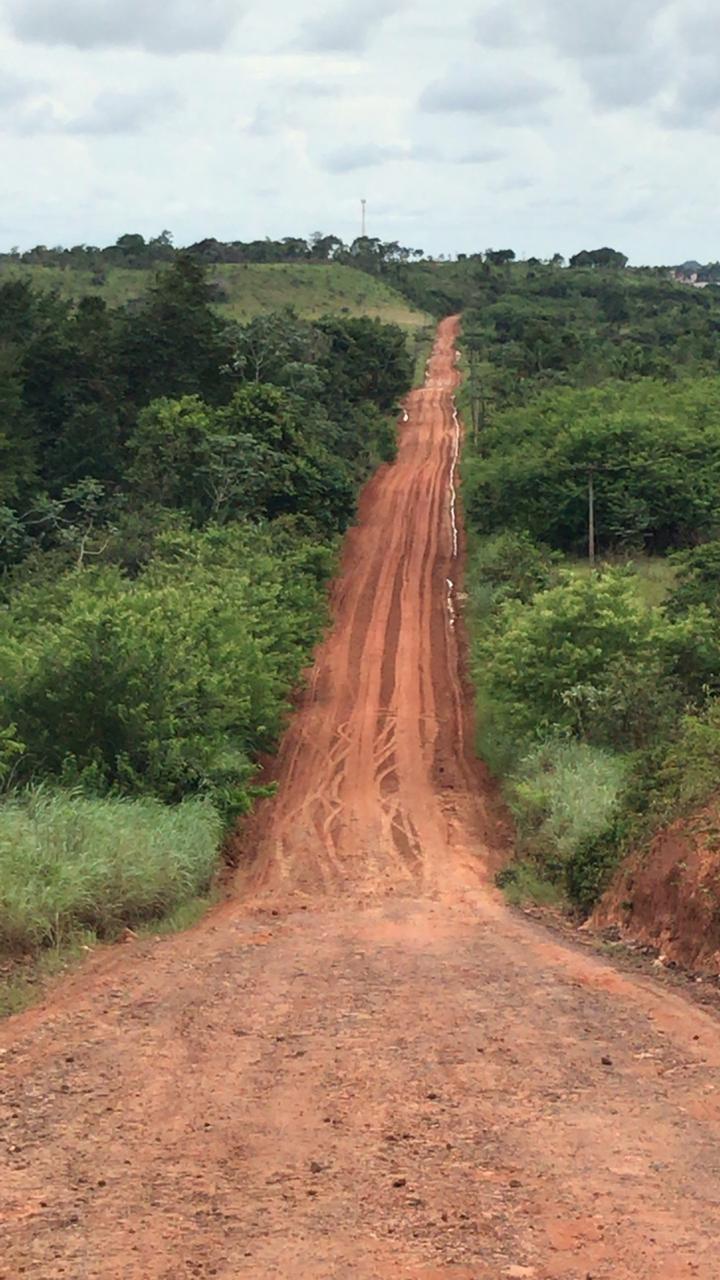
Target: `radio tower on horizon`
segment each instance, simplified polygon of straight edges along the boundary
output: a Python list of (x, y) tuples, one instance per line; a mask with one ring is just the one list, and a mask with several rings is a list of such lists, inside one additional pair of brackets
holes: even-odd
[(362, 212), (361, 217), (361, 234), (362, 238), (366, 238), (367, 226), (367, 198), (361, 198), (361, 208)]

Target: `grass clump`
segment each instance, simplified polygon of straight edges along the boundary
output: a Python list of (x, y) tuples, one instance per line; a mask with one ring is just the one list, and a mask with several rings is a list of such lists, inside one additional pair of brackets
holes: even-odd
[(546, 741), (533, 748), (522, 760), (506, 785), (506, 794), (516, 822), (521, 860), (502, 872), (498, 882), (514, 905), (529, 900), (546, 905), (555, 905), (567, 895), (576, 905), (589, 906), (600, 890), (603, 877), (611, 865), (606, 855), (599, 860), (597, 850), (605, 844), (622, 806), (630, 771), (629, 758), (582, 741), (568, 739)]
[(223, 826), (218, 810), (206, 799), (193, 798), (171, 808), (152, 798), (97, 797), (38, 789), (5, 800), (0, 806), (0, 953), (11, 955), (67, 946), (81, 932), (103, 940), (115, 938), (124, 929), (169, 915), (187, 901), (207, 893), (215, 870)]
[(540, 744), (523, 759), (510, 784), (509, 792), (518, 827), (518, 833), (525, 850), (542, 858), (549, 868), (555, 863), (560, 870), (582, 843), (597, 837), (606, 830), (617, 809), (628, 776), (628, 763), (625, 757), (580, 741), (551, 741)]
[(516, 907), (521, 907), (530, 902), (543, 907), (560, 907), (563, 903), (564, 899), (561, 887), (548, 878), (543, 869), (529, 860), (519, 859), (503, 869), (496, 877), (497, 886), (502, 889), (509, 904)]
[[(647, 608), (661, 608), (672, 595), (678, 573), (675, 560), (667, 557), (635, 554), (626, 557), (605, 557), (601, 563), (604, 568), (624, 568), (632, 574), (635, 587), (639, 598)], [(577, 559), (569, 558), (566, 564), (579, 577), (591, 577), (595, 571), (587, 559)]]

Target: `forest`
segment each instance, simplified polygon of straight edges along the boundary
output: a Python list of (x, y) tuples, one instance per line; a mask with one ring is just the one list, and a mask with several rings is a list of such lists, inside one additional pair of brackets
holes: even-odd
[(16, 279), (0, 284), (0, 661), (0, 954), (12, 955), (88, 937), (108, 938), (183, 908), (210, 889), (224, 830), (254, 802), (258, 759), (276, 743), (293, 692), (326, 620), (326, 584), (360, 487), (372, 469), (394, 456), (397, 405), (412, 383), (413, 361), (404, 332), (371, 319), (330, 316), (310, 325), (289, 311), (260, 316), (243, 327), (219, 318), (202, 263), (182, 254), (158, 275), (138, 306), (111, 309), (91, 297), (76, 304)]
[(476, 278), (468, 290), (464, 321), (466, 443), (463, 492), (471, 546), (468, 581), (473, 674), (477, 691), (479, 750), (502, 781), (517, 826), (519, 857), (499, 877), (513, 901), (570, 902), (580, 913), (590, 912), (623, 854), (640, 845), (660, 826), (701, 806), (716, 789), (720, 750), (720, 303), (714, 289), (699, 291), (676, 283), (664, 273), (626, 271), (618, 261), (612, 268), (518, 263)]

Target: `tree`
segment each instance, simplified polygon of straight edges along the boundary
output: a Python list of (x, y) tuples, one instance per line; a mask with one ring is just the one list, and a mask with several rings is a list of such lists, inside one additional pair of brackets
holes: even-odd
[(626, 267), (628, 260), (627, 256), (613, 249), (607, 247), (590, 251), (584, 250), (570, 258), (570, 267), (574, 268), (579, 267), (606, 268), (622, 270)]
[(276, 387), (252, 383), (239, 389), (226, 407), (212, 408), (196, 397), (156, 401), (140, 414), (138, 425), (130, 441), (132, 460), (128, 478), (145, 501), (185, 510), (196, 524), (241, 517), (257, 519), (302, 512), (333, 528), (341, 527), (352, 511), (353, 487), (347, 467), (328, 452), (319, 435), (324, 419), (310, 413), (304, 401)]
[(41, 481), (50, 493), (57, 495), (63, 488), (85, 476), (93, 476), (105, 484), (115, 484), (121, 471), (121, 424), (119, 411), (125, 412), (126, 381), (117, 366), (115, 353), (116, 319), (101, 299), (85, 298), (76, 306), (53, 299), (38, 308), (33, 333), (23, 353), (24, 401), (33, 416)]
[(0, 345), (0, 505), (21, 502), (30, 490), (37, 475), (37, 457), (33, 418), (23, 401), (23, 383), (15, 351), (8, 345)]
[(510, 249), (498, 250), (488, 249), (485, 256), (488, 263), (494, 266), (504, 266), (516, 260), (516, 252)]
[(317, 328), (296, 316), (290, 309), (257, 316), (237, 332), (231, 368), (236, 377), (248, 381), (272, 383), (304, 394), (316, 396), (321, 392), (323, 381), (319, 365), (327, 356), (329, 342)]
[(714, 540), (674, 555), (673, 562), (677, 570), (677, 576), (672, 590), (665, 604), (668, 615), (678, 618), (698, 606), (706, 606), (711, 613), (720, 620), (720, 541)]
[(214, 312), (204, 267), (192, 256), (185, 254), (177, 257), (173, 265), (160, 273), (140, 308), (125, 313), (121, 320), (117, 355), (127, 376), (129, 394), (136, 405), (141, 406), (161, 397), (175, 397), (198, 394), (211, 401), (222, 398), (226, 382), (225, 370), (233, 355), (229, 326)]
[(328, 338), (329, 348), (326, 360), (327, 376), (326, 402), (332, 407), (364, 400), (371, 401), (383, 410), (391, 410), (412, 385), (412, 361), (403, 332), (398, 326), (382, 324), (371, 319), (361, 318), (344, 319), (329, 317), (318, 322), (317, 328)]
[(331, 235), (325, 235), (320, 232), (314, 232), (310, 239), (310, 255), (313, 260), (324, 262), (331, 260), (340, 251), (344, 248), (343, 243), (337, 236)]
[(713, 536), (720, 504), (720, 379), (698, 379), (674, 387), (648, 378), (631, 383), (609, 382), (598, 388), (569, 388), (546, 391), (526, 406), (499, 413), (483, 437), (484, 457), (468, 459), (464, 489), (467, 514), (480, 531), (491, 534), (503, 528), (525, 530), (556, 548), (579, 553), (587, 547), (588, 473), (594, 471), (599, 540), (603, 550), (642, 548), (660, 552)]
[(496, 722), (519, 743), (563, 732), (571, 733), (597, 745), (615, 745), (622, 726), (644, 710), (637, 697), (640, 688), (650, 691), (656, 684), (663, 670), (666, 624), (642, 604), (630, 575), (618, 569), (583, 579), (566, 573), (558, 585), (535, 596), (529, 604), (513, 601), (503, 604), (480, 652), (484, 683), (494, 703)]
[(125, 266), (138, 267), (144, 265), (147, 259), (147, 247), (143, 236), (136, 233), (127, 233), (119, 237), (116, 243), (116, 256)]

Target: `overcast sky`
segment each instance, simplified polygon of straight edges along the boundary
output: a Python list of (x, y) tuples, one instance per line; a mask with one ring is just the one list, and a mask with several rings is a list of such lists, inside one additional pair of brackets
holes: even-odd
[(0, 216), (0, 246), (112, 241), (127, 230), (152, 235), (168, 227), (180, 244), (210, 235), (231, 239), (332, 232), (351, 240), (359, 231), (359, 198), (368, 197), (370, 233), (439, 254), (506, 246), (542, 256), (610, 243), (639, 263), (719, 259), (720, 0), (341, 0), (250, 0), (0, 0), (0, 162), (5, 184)]

